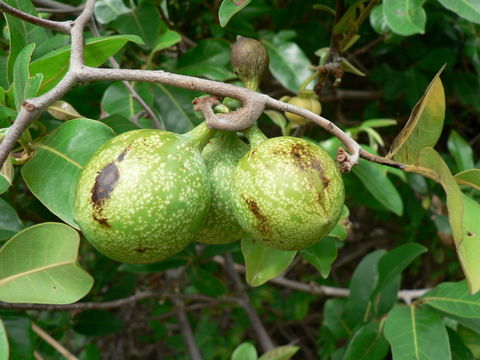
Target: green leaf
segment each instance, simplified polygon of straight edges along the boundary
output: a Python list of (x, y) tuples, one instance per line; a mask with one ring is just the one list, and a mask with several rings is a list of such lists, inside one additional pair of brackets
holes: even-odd
[(425, 0), (383, 0), (383, 13), (389, 27), (396, 33), (405, 36), (421, 33), (422, 35), (425, 31), (426, 15), (425, 11), (422, 7)]
[(368, 314), (370, 319), (375, 318), (379, 318), (386, 314), (390, 311), (397, 301), (397, 297), (401, 282), (401, 275), (396, 276), (381, 292), (373, 294), (371, 298), (371, 312)]
[(20, 315), (6, 314), (1, 316), (9, 338), (10, 354), (10, 360), (23, 359), (34, 359), (34, 343), (32, 327), (32, 321), (28, 318), (26, 314)]
[(247, 6), (252, 0), (223, 0), (220, 6), (218, 14), (219, 20), (221, 27), (225, 27), (233, 16)]
[(480, 291), (480, 263), (478, 260), (480, 256), (480, 204), (469, 197), (463, 194), (463, 233), (462, 242), (457, 245), (457, 251), (461, 261), (471, 292), (474, 293)]
[(439, 0), (440, 3), (446, 8), (454, 12), (458, 15), (470, 21), (475, 23), (480, 24), (480, 3), (474, 0)]
[(360, 126), (361, 129), (370, 128), (389, 127), (397, 124), (397, 120), (393, 119), (385, 118), (381, 118), (379, 119), (370, 119), (363, 122)]
[(219, 297), (225, 294), (227, 290), (225, 286), (221, 280), (212, 274), (212, 273), (197, 266), (189, 266), (187, 270), (188, 275), (191, 282), (200, 292), (206, 295), (213, 297)]
[(180, 34), (175, 31), (168, 29), (167, 30), (167, 31), (160, 35), (157, 40), (152, 50), (152, 54), (157, 52), (170, 47), (176, 44), (182, 40), (182, 38)]
[(93, 278), (80, 267), (77, 262), (77, 256), (80, 240), (78, 232), (65, 224), (57, 223), (42, 223), (28, 228), (20, 232), (10, 239), (0, 250), (0, 301), (23, 303), (65, 304), (77, 301), (86, 295), (93, 285)]
[(385, 323), (384, 334), (392, 349), (394, 360), (451, 360), (451, 355), (447, 332), (441, 318), (434, 312), (426, 308), (417, 308), (415, 305), (405, 306), (398, 305), (390, 313)]
[(349, 224), (350, 224), (349, 219), (350, 212), (347, 206), (344, 205), (342, 211), (341, 215), (339, 220), (335, 226), (331, 231), (328, 236), (336, 238), (340, 240), (340, 241), (344, 241), (347, 237), (348, 236)]
[(5, 240), (9, 238), (19, 231), (23, 229), (24, 227), (16, 212), (14, 208), (9, 205), (4, 199), (0, 198), (0, 241)]
[[(47, 33), (44, 28), (30, 23), (8, 14), (4, 13), (8, 26), (10, 43), (8, 61), (8, 78), (10, 83), (12, 82), (14, 65), (18, 55), (23, 48), (29, 44), (34, 43), (39, 45), (49, 41)], [(31, 0), (5, 0), (6, 3), (17, 9), (32, 15), (38, 16)]]
[(96, 0), (94, 9), (95, 19), (102, 24), (108, 23), (114, 20), (119, 16), (130, 11), (130, 9), (124, 5), (123, 0)]
[(36, 95), (43, 77), (42, 74), (36, 74), (35, 77), (30, 77), (29, 70), (29, 65), (33, 51), (36, 45), (32, 43), (28, 45), (19, 52), (14, 65), (13, 78), (14, 97), (15, 101), (16, 109), (20, 110), (25, 99), (32, 98)]
[(454, 283), (452, 282), (443, 283), (437, 286), (421, 297), (421, 301), (433, 307), (446, 313), (453, 314), (460, 317), (471, 318), (480, 318), (480, 292), (474, 295), (470, 295), (467, 283), (464, 281)]
[(480, 334), (471, 330), (470, 329), (463, 326), (458, 326), (457, 328), (457, 332), (458, 334), (461, 338), (463, 342), (469, 349), (473, 355), (476, 360), (480, 358)]
[(249, 239), (245, 238), (241, 240), (241, 250), (245, 259), (246, 271), (246, 281), (251, 286), (258, 286), (279, 275), (288, 267), (293, 260), (296, 254), (296, 251), (284, 251), (271, 248), (258, 241), (252, 241)]
[(234, 79), (237, 76), (229, 69), (230, 59), (230, 44), (224, 40), (216, 39), (218, 40), (204, 40), (199, 42), (196, 47), (188, 51), (180, 57), (175, 72), (186, 75), (208, 78), (212, 80), (222, 81)]
[[(144, 111), (143, 107), (135, 100), (130, 92), (122, 82), (114, 82), (104, 92), (101, 102), (103, 108), (106, 113), (110, 115), (119, 115), (130, 120), (131, 120), (140, 112)], [(136, 91), (149, 106), (153, 106), (153, 95), (150, 89), (151, 85), (144, 83), (137, 83), (133, 85)]]
[(48, 107), (47, 110), (50, 115), (56, 119), (64, 121), (82, 117), (75, 109), (71, 104), (62, 100), (58, 100)]
[(0, 170), (0, 194), (6, 192), (11, 185), (13, 180), (14, 172), (13, 164), (12, 164), (10, 156), (9, 156), (3, 166)]
[(341, 68), (346, 72), (347, 72), (360, 76), (366, 76), (366, 74), (352, 64), (347, 60), (344, 58), (342, 58), (341, 63)]
[(377, 293), (381, 291), (391, 284), (391, 282), (407, 268), (410, 263), (420, 255), (428, 250), (428, 249), (416, 243), (407, 243), (392, 250), (382, 256), (378, 263), (378, 271), (379, 275), (377, 285), (374, 291)]
[(348, 298), (348, 306), (349, 316), (354, 324), (357, 324), (368, 318), (371, 304), (371, 296), (375, 288), (378, 278), (378, 263), (380, 259), (387, 252), (384, 250), (377, 250), (365, 256), (355, 270), (350, 281), (350, 295)]
[(195, 115), (192, 105), (192, 100), (196, 97), (201, 95), (201, 93), (161, 84), (156, 84), (151, 88), (154, 96), (154, 109), (157, 115), (165, 126), (167, 130), (178, 133), (184, 133), (192, 129), (198, 120)]
[(272, 36), (274, 37), (270, 40), (263, 39), (262, 41), (268, 51), (270, 60), (269, 69), (273, 76), (286, 88), (294, 93), (298, 92), (301, 85), (313, 72), (309, 68), (313, 65), (301, 48), (296, 43), (289, 41), (283, 41), (281, 33)]
[[(70, 53), (70, 46), (49, 53), (34, 61), (30, 65), (30, 73), (34, 75), (38, 73), (43, 73), (44, 77), (38, 95), (42, 94), (53, 88), (63, 77), (68, 69)], [(129, 41), (139, 44), (143, 41), (139, 37), (132, 35), (115, 35), (110, 36), (87, 39), (85, 45), (85, 65), (93, 67), (97, 67), (101, 65), (117, 52)]]
[(387, 209), (400, 216), (403, 212), (403, 202), (401, 197), (396, 188), (388, 177), (384, 175), (384, 170), (382, 166), (362, 159), (360, 159), (358, 166), (353, 167), (352, 170), (353, 174), (359, 178), (369, 192)]
[(457, 183), (461, 185), (464, 185), (472, 187), (476, 189), (480, 190), (480, 169), (469, 169), (456, 174), (454, 177)]
[(116, 315), (111, 312), (102, 310), (86, 310), (79, 313), (73, 320), (73, 329), (80, 334), (90, 336), (102, 336), (114, 333), (120, 331), (124, 326), (123, 321)]
[(447, 327), (448, 337), (449, 335), (449, 341), (452, 353), (452, 360), (475, 360), (474, 356), (470, 350), (465, 344), (459, 335), (451, 328)]
[(257, 360), (258, 358), (257, 352), (253, 344), (249, 343), (243, 343), (238, 346), (235, 349), (231, 357), (231, 360)]
[(433, 147), (439, 139), (443, 126), (445, 111), (445, 98), (443, 86), (440, 77), (439, 77), (444, 68), (443, 66), (431, 82), (423, 96), (413, 109), (409, 119), (405, 126), (395, 139), (393, 143), (387, 158), (392, 158), (405, 164), (415, 164), (421, 150), (425, 147)]
[[(418, 160), (418, 166), (409, 166), (404, 170), (408, 172), (415, 172), (433, 179), (441, 184), (447, 196), (447, 207), (449, 215), (449, 221), (460, 262), (472, 293), (480, 290), (480, 262), (477, 260), (480, 253), (480, 243), (478, 240), (480, 231), (477, 230), (480, 223), (476, 220), (478, 216), (477, 204), (472, 200), (467, 197), (463, 197), (461, 192), (457, 184), (448, 167), (438, 153), (432, 148), (425, 148), (420, 153)], [(464, 206), (469, 206), (468, 211), (464, 211)]]
[(75, 119), (67, 122), (35, 144), (35, 155), (22, 168), (22, 175), (30, 190), (49, 210), (71, 226), (78, 228), (74, 221), (74, 205), (76, 184), (83, 167), (99, 146), (115, 135), (111, 129), (101, 122), (88, 119)]
[(288, 360), (290, 359), (297, 353), (300, 348), (297, 346), (289, 345), (285, 345), (287, 346), (280, 346), (270, 350), (263, 354), (259, 359), (260, 360)]
[(375, 32), (380, 35), (389, 32), (390, 30), (385, 17), (383, 9), (383, 4), (380, 4), (373, 8), (371, 12), (369, 17), (370, 23)]
[(324, 307), (324, 324), (332, 333), (337, 339), (346, 338), (351, 337), (353, 332), (353, 328), (346, 320), (345, 313), (346, 315), (347, 304), (345, 299), (337, 299), (333, 298), (326, 301)]
[(139, 127), (126, 118), (120, 115), (112, 115), (101, 119), (101, 121), (111, 128), (112, 128), (115, 133), (117, 134), (121, 134), (128, 131), (135, 130), (139, 129)]
[(6, 330), (1, 318), (0, 319), (0, 360), (8, 360), (9, 358), (9, 345)]
[(357, 31), (357, 26), (356, 22), (357, 18), (357, 8), (369, 0), (358, 0), (348, 8), (340, 19), (335, 25), (333, 29), (333, 34), (339, 34), (346, 33), (352, 31)]
[(461, 171), (474, 168), (473, 150), (468, 143), (456, 130), (452, 130), (448, 139), (447, 146), (448, 144), (448, 149), (454, 158), (457, 165), (458, 171)]
[(373, 323), (366, 324), (356, 330), (348, 344), (343, 360), (355, 360), (359, 359), (378, 360), (383, 360), (387, 354), (389, 346), (382, 333), (382, 329), (380, 323), (376, 322), (371, 322)]
[(273, 110), (267, 110), (264, 112), (272, 121), (272, 122), (279, 126), (282, 131), (282, 134), (284, 134), (286, 129), (287, 121), (284, 115), (280, 112)]
[(304, 249), (300, 251), (300, 255), (311, 264), (320, 271), (320, 273), (323, 278), (327, 278), (330, 272), (332, 263), (333, 263), (337, 255), (336, 241), (334, 237), (327, 236), (322, 239), (314, 245), (312, 247)]
[(332, 15), (335, 15), (336, 13), (336, 11), (332, 8), (326, 5), (322, 4), (317, 4), (313, 5), (313, 8), (318, 10), (326, 12)]
[(150, 49), (155, 45), (162, 29), (165, 25), (161, 19), (160, 13), (154, 5), (144, 3), (124, 14), (119, 15), (110, 25), (116, 28), (121, 34), (128, 35), (135, 35), (143, 39), (146, 47)]

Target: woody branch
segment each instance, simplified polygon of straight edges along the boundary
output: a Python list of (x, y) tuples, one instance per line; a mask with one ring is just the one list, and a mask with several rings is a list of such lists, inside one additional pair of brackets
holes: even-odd
[(64, 96), (68, 91), (78, 83), (83, 83), (91, 81), (116, 80), (125, 81), (141, 81), (165, 84), (215, 95), (232, 97), (242, 102), (243, 106), (240, 110), (227, 114), (211, 117), (207, 123), (209, 127), (221, 130), (238, 131), (248, 128), (255, 122), (264, 109), (271, 109), (279, 111), (287, 111), (308, 118), (342, 141), (347, 150), (339, 149), (338, 160), (343, 171), (348, 171), (357, 163), (360, 157), (387, 165), (402, 168), (403, 164), (396, 163), (371, 154), (361, 148), (359, 144), (329, 120), (302, 108), (273, 99), (267, 95), (258, 93), (244, 88), (220, 82), (162, 71), (122, 69), (92, 68), (84, 65), (84, 28), (93, 16), (93, 8), (95, 0), (87, 0), (84, 9), (73, 22), (57, 22), (38, 18), (13, 8), (0, 1), (0, 11), (6, 12), (25, 21), (61, 32), (68, 32), (71, 36), (71, 51), (69, 68), (63, 78), (53, 89), (38, 97), (25, 100), (15, 120), (8, 130), (0, 144), (0, 168), (2, 167), (20, 136), (40, 115), (47, 107)]

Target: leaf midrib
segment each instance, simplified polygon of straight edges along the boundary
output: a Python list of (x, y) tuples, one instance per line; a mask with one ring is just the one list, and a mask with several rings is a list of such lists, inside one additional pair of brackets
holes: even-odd
[(2, 286), (6, 284), (11, 281), (15, 280), (24, 276), (26, 276), (53, 268), (65, 265), (72, 264), (73, 264), (73, 260), (69, 260), (65, 261), (51, 264), (37, 268), (19, 273), (5, 278), (0, 280), (0, 286)]

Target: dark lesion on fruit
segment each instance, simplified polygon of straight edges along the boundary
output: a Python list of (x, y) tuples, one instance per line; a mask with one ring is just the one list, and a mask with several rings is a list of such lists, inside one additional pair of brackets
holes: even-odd
[(130, 150), (130, 146), (128, 146), (117, 158), (118, 162), (122, 162), (125, 158), (127, 154)]
[(93, 219), (101, 225), (102, 227), (109, 228), (111, 227), (107, 219), (101, 216), (101, 210), (100, 210), (96, 208), (95, 207), (93, 215)]
[(118, 181), (119, 177), (119, 173), (117, 165), (112, 162), (105, 166), (96, 177), (94, 187), (93, 185), (91, 199), (94, 204), (100, 206), (107, 200), (108, 200)]
[(265, 235), (269, 232), (270, 228), (269, 221), (268, 217), (263, 213), (255, 200), (246, 198), (245, 196), (242, 196), (246, 203), (249, 209), (257, 219), (258, 221), (258, 228), (260, 232), (264, 235)]
[(117, 165), (112, 162), (105, 166), (98, 174), (91, 192), (91, 200), (93, 204), (93, 219), (97, 222), (103, 227), (110, 227), (108, 220), (103, 215), (103, 208), (106, 201), (110, 198), (111, 194), (115, 187), (117, 183), (120, 176)]
[(142, 254), (150, 250), (153, 250), (153, 248), (149, 247), (139, 247), (133, 250), (137, 253)]
[(322, 164), (318, 159), (313, 159), (313, 161), (311, 161), (312, 168), (317, 172), (319, 176), (322, 181), (324, 189), (327, 188), (330, 182), (330, 181), (324, 174), (324, 172)]
[(292, 157), (296, 166), (303, 171), (314, 171), (318, 173), (318, 175), (322, 181), (324, 189), (328, 187), (330, 180), (324, 175), (324, 171), (323, 166), (320, 160), (319, 160), (311, 147), (307, 145), (294, 143), (290, 145), (289, 153)]

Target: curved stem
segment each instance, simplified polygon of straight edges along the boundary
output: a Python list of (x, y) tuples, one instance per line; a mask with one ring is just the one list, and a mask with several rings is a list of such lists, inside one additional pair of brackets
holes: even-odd
[(301, 85), (299, 89), (298, 93), (302, 92), (308, 85), (311, 81), (312, 81), (317, 77), (318, 77), (320, 73), (318, 69), (310, 75)]

